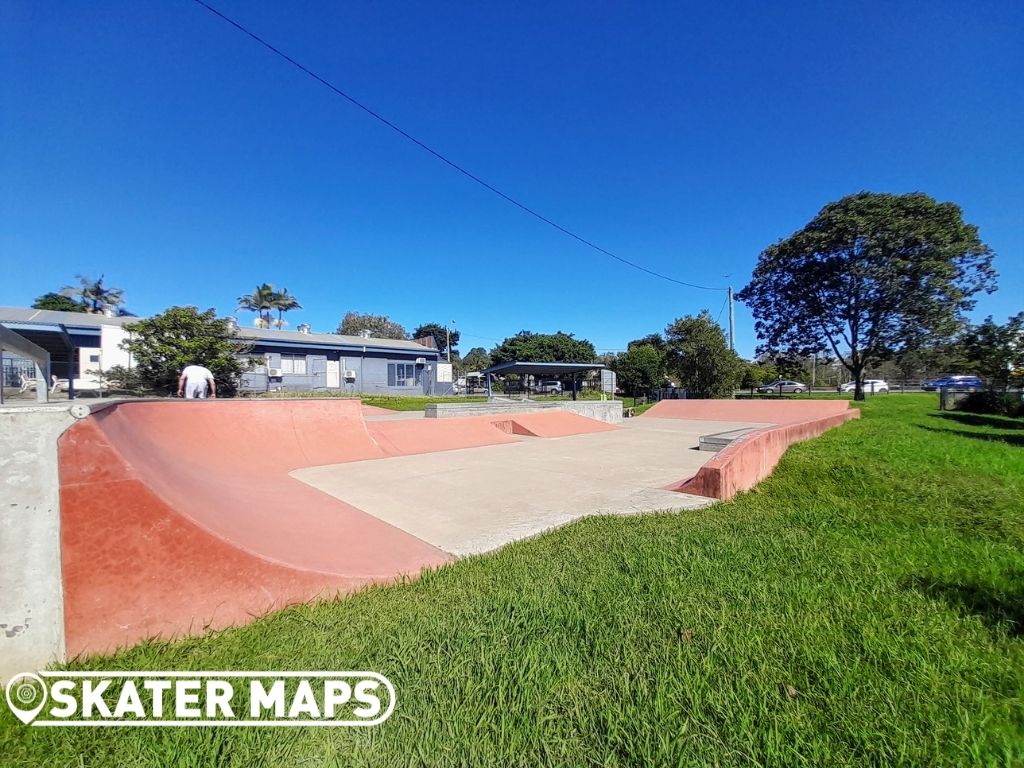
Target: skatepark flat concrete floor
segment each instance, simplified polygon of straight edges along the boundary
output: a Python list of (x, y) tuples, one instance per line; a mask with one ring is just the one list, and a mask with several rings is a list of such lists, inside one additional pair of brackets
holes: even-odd
[(691, 478), (715, 453), (696, 450), (700, 435), (765, 424), (724, 421), (701, 421), (644, 417), (625, 421), (620, 430), (557, 438), (521, 437), (516, 443), (305, 468), (290, 472), (293, 477), (450, 553), (461, 556), (485, 552), (592, 514), (634, 514), (659, 510), (698, 508), (712, 503), (712, 499), (664, 490), (666, 486)]

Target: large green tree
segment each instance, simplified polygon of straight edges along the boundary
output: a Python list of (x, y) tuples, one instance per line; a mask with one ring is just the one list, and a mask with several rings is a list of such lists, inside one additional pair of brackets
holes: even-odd
[(866, 368), (955, 331), (959, 316), (973, 306), (972, 295), (996, 289), (991, 249), (980, 240), (977, 227), (964, 222), (960, 208), (953, 203), (940, 203), (920, 192), (902, 195), (862, 192), (829, 204), (801, 230), (761, 252), (751, 282), (737, 296), (756, 316), (755, 330), (762, 341), (760, 350), (801, 356), (830, 351), (841, 360), (856, 381), (855, 399), (863, 399), (862, 380)]
[(283, 313), (296, 309), (301, 309), (302, 307), (296, 297), (290, 294), (286, 288), (273, 291), (271, 304), (273, 309), (277, 311), (278, 315), (277, 319), (273, 323), (278, 329), (283, 328), (286, 323), (283, 318)]
[(430, 336), (434, 339), (436, 348), (443, 354), (447, 353), (449, 337), (454, 356), (460, 337), (459, 331), (452, 327), (447, 327), (438, 323), (428, 323), (419, 326), (414, 329), (411, 335), (413, 339), (418, 339)]
[(1009, 318), (1005, 325), (998, 325), (990, 315), (982, 323), (970, 327), (964, 335), (962, 341), (963, 348), (967, 361), (976, 372), (991, 383), (993, 387), (1006, 389), (1015, 369), (1024, 368), (1024, 311)]
[(61, 311), (77, 312), (84, 313), (87, 311), (84, 304), (64, 294), (53, 292), (49, 292), (36, 298), (31, 306), (35, 309)]
[(185, 366), (192, 364), (203, 365), (214, 374), (218, 395), (231, 396), (236, 391), (239, 377), (245, 367), (244, 356), (251, 350), (251, 346), (239, 340), (226, 319), (218, 319), (213, 309), (200, 312), (194, 307), (179, 307), (175, 306), (160, 314), (123, 326), (131, 334), (121, 345), (132, 355), (133, 365), (132, 371), (108, 371), (107, 377), (160, 394), (171, 394), (177, 390), (178, 377)]
[(596, 359), (596, 351), (593, 344), (587, 340), (574, 338), (574, 334), (560, 331), (554, 334), (539, 334), (524, 330), (513, 336), (507, 338), (493, 349), (490, 354), (492, 365), (515, 361), (542, 362), (567, 362), (590, 363)]
[(686, 389), (688, 397), (703, 398), (731, 398), (742, 377), (744, 363), (729, 347), (724, 331), (715, 321), (707, 309), (696, 316), (687, 316), (676, 320), (666, 328), (665, 334), (667, 353), (666, 363), (669, 373), (678, 377), (680, 385)]
[(618, 386), (625, 392), (634, 397), (646, 393), (661, 384), (664, 378), (666, 357), (664, 353), (651, 344), (633, 345), (625, 352), (617, 356), (611, 368), (616, 372)]
[(491, 365), (491, 358), (483, 347), (474, 347), (468, 352), (463, 360), (463, 365), (466, 371), (480, 372)]
[(368, 331), (372, 337), (390, 339), (408, 339), (408, 335), (404, 327), (400, 324), (383, 315), (363, 314), (351, 311), (344, 316), (337, 329), (336, 333), (343, 335), (359, 336), (363, 331)]

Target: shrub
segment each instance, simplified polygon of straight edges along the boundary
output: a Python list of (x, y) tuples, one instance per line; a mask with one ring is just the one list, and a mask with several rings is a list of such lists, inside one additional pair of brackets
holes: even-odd
[(956, 404), (958, 410), (979, 414), (986, 414), (1010, 416), (1024, 416), (1024, 402), (1019, 394), (998, 392), (990, 389), (970, 393)]

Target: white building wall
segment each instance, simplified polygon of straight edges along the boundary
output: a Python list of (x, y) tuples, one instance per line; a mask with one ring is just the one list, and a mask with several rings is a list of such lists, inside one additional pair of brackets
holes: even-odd
[(131, 367), (131, 358), (129, 353), (120, 346), (123, 340), (127, 339), (129, 334), (121, 326), (105, 325), (101, 329), (101, 355), (102, 369), (106, 371), (115, 366)]

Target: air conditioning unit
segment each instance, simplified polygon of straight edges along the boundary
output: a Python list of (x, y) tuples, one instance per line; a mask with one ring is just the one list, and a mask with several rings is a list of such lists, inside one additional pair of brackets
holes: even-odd
[(422, 357), (419, 357), (415, 359), (415, 363), (418, 365), (424, 365), (426, 362), (426, 358)]
[(268, 368), (268, 375), (271, 377), (281, 377), (282, 373), (281, 369), (277, 368)]
[(356, 370), (346, 370), (344, 373), (344, 378), (347, 380), (356, 380)]

